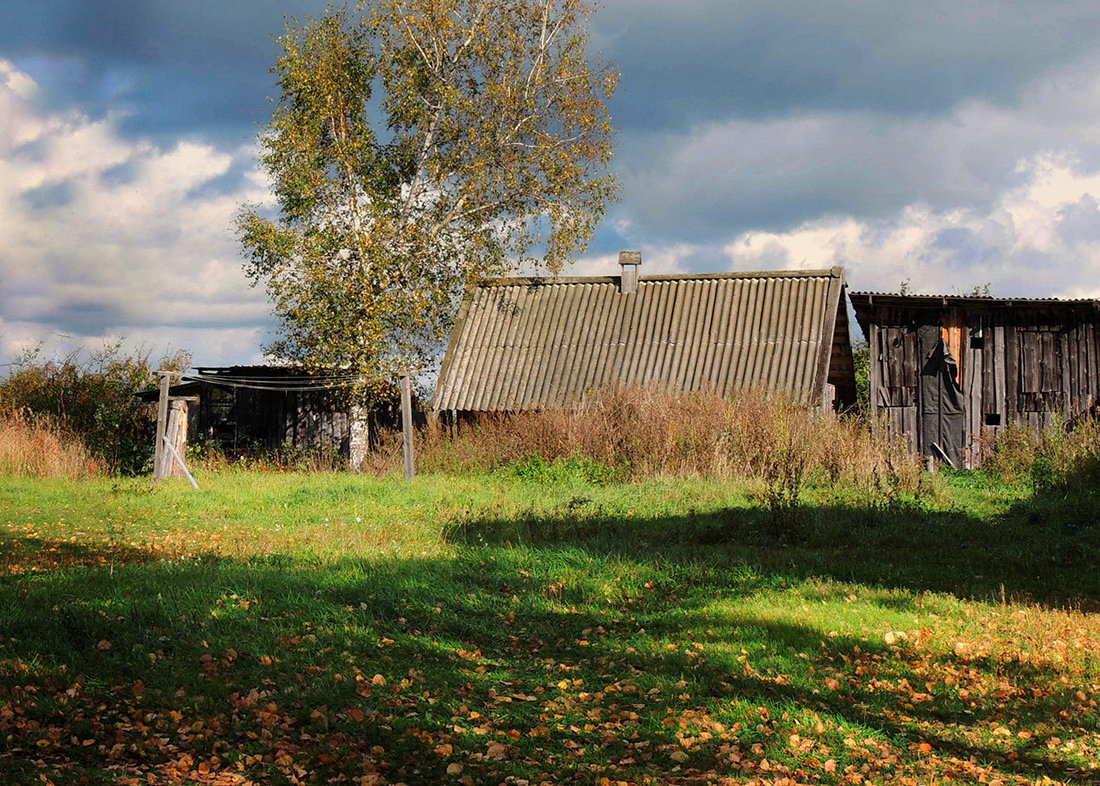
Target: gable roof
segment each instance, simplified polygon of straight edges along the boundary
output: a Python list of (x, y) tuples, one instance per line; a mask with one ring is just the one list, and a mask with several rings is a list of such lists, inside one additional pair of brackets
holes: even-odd
[(712, 390), (722, 395), (753, 385), (784, 392), (805, 403), (822, 400), (839, 312), (845, 321), (843, 268), (823, 270), (640, 276), (636, 293), (622, 294), (619, 277), (519, 278), (488, 280), (467, 290), (442, 366), (432, 406), (437, 411), (512, 411), (576, 405), (589, 392), (612, 384), (653, 384), (678, 392)]

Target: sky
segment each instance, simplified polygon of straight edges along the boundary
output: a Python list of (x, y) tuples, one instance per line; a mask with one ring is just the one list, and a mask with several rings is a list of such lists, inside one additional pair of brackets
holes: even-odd
[[(591, 19), (593, 52), (622, 73), (609, 109), (619, 130), (614, 167), (623, 188), (584, 256), (566, 274), (616, 274), (619, 249), (643, 250), (643, 274), (845, 267), (852, 289), (960, 294), (987, 285), (995, 296), (1100, 297), (1100, 6), (1093, 0), (908, 0), (850, 1), (606, 0)], [(6, 4), (0, 29), (0, 366), (39, 343), (46, 357), (116, 341), (155, 355), (186, 349), (200, 366), (260, 362), (275, 325), (263, 288), (249, 288), (232, 224), (241, 203), (271, 204), (267, 179), (256, 163), (256, 134), (270, 117), (276, 90), (270, 71), (285, 18), (318, 14), (327, 3), (310, 0), (45, 0)]]

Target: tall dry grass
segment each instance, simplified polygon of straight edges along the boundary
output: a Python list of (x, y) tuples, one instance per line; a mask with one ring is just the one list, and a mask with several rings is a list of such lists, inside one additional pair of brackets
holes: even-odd
[[(841, 480), (903, 492), (916, 490), (921, 470), (902, 442), (867, 420), (799, 406), (780, 396), (753, 390), (728, 399), (710, 393), (674, 394), (644, 387), (618, 387), (596, 393), (575, 410), (552, 410), (480, 417), (476, 422), (449, 427), (431, 423), (417, 435), (418, 466), (424, 471), (484, 471), (535, 455), (546, 461), (580, 456), (610, 467), (617, 475), (636, 477), (691, 476), (718, 478), (756, 478), (794, 488), (813, 478), (834, 482)], [(400, 467), (400, 435), (394, 435), (374, 456), (375, 470)]]
[(102, 461), (94, 458), (80, 439), (52, 425), (46, 421), (30, 418), (20, 411), (0, 412), (0, 476), (17, 476), (76, 479), (99, 475), (106, 471)]
[(1091, 478), (1100, 474), (1100, 419), (1093, 417), (1082, 417), (1072, 421), (1057, 416), (1050, 425), (1038, 432), (1028, 427), (1011, 426), (1001, 431), (996, 437), (985, 440), (982, 445), (984, 469), (1011, 482), (1030, 481), (1037, 490), (1069, 482), (1087, 476)]

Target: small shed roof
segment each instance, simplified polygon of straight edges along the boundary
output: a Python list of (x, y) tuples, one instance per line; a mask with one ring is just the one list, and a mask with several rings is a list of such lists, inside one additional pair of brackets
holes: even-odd
[(652, 384), (683, 392), (709, 389), (723, 395), (752, 385), (785, 392), (806, 403), (822, 399), (844, 286), (843, 268), (821, 270), (640, 276), (635, 292), (622, 293), (619, 277), (510, 278), (485, 281), (467, 290), (441, 371), (433, 403), (435, 410), (510, 411), (575, 405), (589, 392), (611, 384)]
[(1058, 305), (1062, 304), (1095, 307), (1100, 306), (1100, 300), (1093, 298), (1071, 299), (1047, 297), (1024, 297), (1006, 298), (983, 295), (892, 293), (887, 292), (853, 291), (848, 294), (853, 303), (858, 302), (862, 305), (871, 305), (877, 303), (895, 305), (915, 305), (932, 307), (941, 306), (950, 307), (964, 305), (997, 307)]
[(960, 309), (973, 313), (1004, 312), (1025, 310), (1029, 313), (1047, 313), (1093, 315), (1100, 313), (1100, 300), (1091, 298), (1075, 299), (1018, 297), (1006, 298), (979, 295), (890, 293), (886, 292), (856, 291), (848, 293), (860, 327), (866, 334), (873, 313), (881, 313), (881, 309)]

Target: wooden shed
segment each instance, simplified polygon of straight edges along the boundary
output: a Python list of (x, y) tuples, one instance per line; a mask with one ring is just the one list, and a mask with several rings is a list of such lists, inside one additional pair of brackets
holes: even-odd
[[(291, 449), (315, 454), (323, 460), (348, 460), (353, 467), (359, 465), (372, 437), (382, 428), (393, 428), (397, 420), (396, 387), (391, 397), (378, 403), (368, 413), (354, 406), (340, 387), (332, 387), (339, 374), (311, 374), (297, 367), (265, 365), (219, 367), (197, 367), (170, 388), (171, 397), (188, 399), (184, 412), (188, 442), (205, 441), (234, 456)], [(138, 395), (145, 400), (156, 401), (159, 391), (151, 390)]]
[(640, 253), (623, 251), (621, 276), (494, 279), (468, 289), (442, 366), (432, 409), (457, 415), (573, 407), (594, 390), (613, 385), (651, 385), (676, 392), (713, 391), (723, 395), (753, 387), (781, 392), (804, 404), (843, 407), (855, 402), (855, 382), (847, 318), (844, 269), (639, 276)]
[(1070, 421), (1092, 411), (1100, 401), (1100, 360), (1097, 355), (1100, 308), (1098, 301), (897, 294), (854, 292), (850, 296), (859, 323), (867, 337), (870, 353), (870, 397), (873, 410), (884, 415), (892, 431), (909, 436), (911, 447), (922, 455), (940, 459), (961, 467), (978, 467), (982, 461), (982, 443), (1011, 425), (1040, 429), (1060, 417)]

